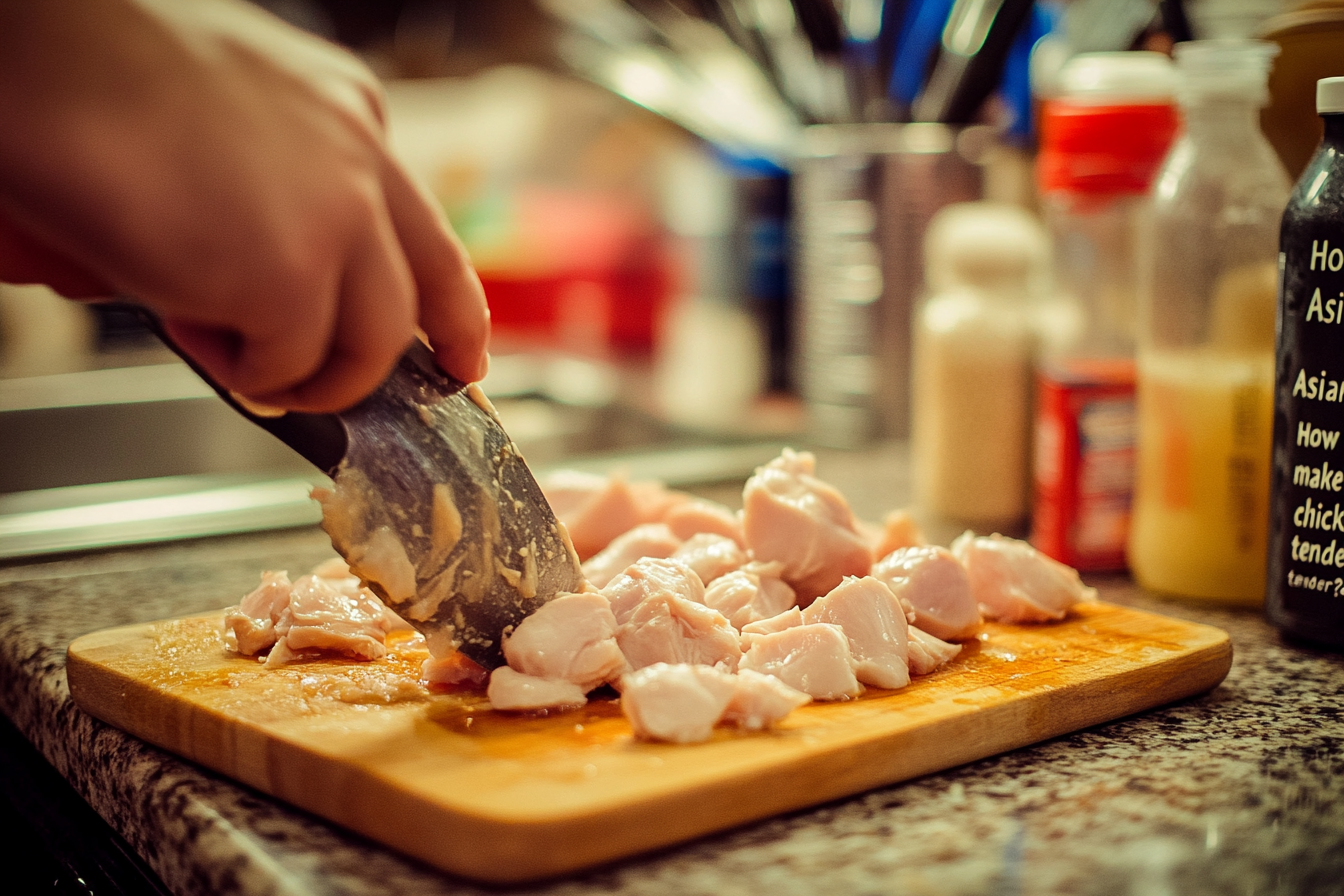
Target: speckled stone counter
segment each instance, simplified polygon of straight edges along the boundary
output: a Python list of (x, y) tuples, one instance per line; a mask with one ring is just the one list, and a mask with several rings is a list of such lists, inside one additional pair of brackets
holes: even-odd
[[(1236, 659), (1225, 683), (1208, 694), (991, 759), (517, 892), (545, 894), (716, 894), (1036, 894), (1269, 894), (1344, 893), (1344, 656), (1287, 644), (1255, 613), (1159, 600), (1119, 580), (1099, 581), (1105, 599), (1221, 627), (1232, 634)], [(262, 567), (304, 569), (331, 554), (325, 537), (317, 530), (295, 530), (0, 566), (0, 708), (107, 821), (127, 839), (175, 894), (500, 893), (444, 875), (158, 750), (88, 717), (71, 704), (64, 671), (64, 651), (71, 639), (96, 629), (204, 611), (227, 605), (252, 586)]]

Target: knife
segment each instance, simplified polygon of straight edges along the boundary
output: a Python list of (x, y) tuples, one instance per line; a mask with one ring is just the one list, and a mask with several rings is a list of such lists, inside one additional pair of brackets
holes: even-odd
[(225, 389), (168, 338), (156, 317), (137, 307), (146, 324), (237, 412), (281, 440), (333, 479), (333, 486), (313, 490), (323, 507), (323, 527), (353, 572), (396, 613), (427, 637), (431, 654), (444, 657), (454, 648), (489, 670), (504, 664), (501, 638), (524, 618), (560, 592), (580, 590), (583, 581), (576, 552), (523, 459), (479, 387), (460, 382), (438, 370), (429, 347), (416, 339), (385, 380), (367, 399), (335, 415), (276, 411), (260, 408)]

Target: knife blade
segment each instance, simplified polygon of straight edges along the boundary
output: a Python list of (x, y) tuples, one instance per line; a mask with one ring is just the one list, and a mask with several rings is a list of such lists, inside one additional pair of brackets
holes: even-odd
[(332, 487), (313, 490), (323, 507), (323, 528), (352, 571), (392, 609), (425, 636), (435, 657), (456, 649), (489, 670), (503, 664), (502, 636), (557, 593), (581, 589), (583, 573), (569, 538), (487, 398), (475, 384), (467, 385), (439, 371), (429, 348), (416, 339), (373, 394), (347, 410), (335, 414), (271, 413), (222, 388), (192, 359), (175, 346), (152, 315), (142, 314), (151, 328), (238, 413), (270, 432), (332, 478)]

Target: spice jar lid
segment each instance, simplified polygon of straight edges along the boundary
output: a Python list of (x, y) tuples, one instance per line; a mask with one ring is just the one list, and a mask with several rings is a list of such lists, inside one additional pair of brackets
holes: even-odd
[(1331, 77), (1317, 80), (1316, 107), (1318, 114), (1326, 114), (1344, 112), (1344, 77)]

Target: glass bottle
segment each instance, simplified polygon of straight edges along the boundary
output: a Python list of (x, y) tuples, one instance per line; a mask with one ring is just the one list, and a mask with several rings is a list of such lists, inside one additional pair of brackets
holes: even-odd
[(1176, 45), (1177, 97), (1185, 127), (1155, 180), (1149, 225), (1141, 252), (1138, 369), (1139, 450), (1128, 553), (1131, 571), (1142, 586), (1177, 595), (1249, 603), (1263, 600), (1267, 533), (1278, 221), (1289, 191), (1288, 177), (1258, 125), (1259, 110), (1267, 100), (1266, 80), (1278, 47), (1259, 40), (1194, 41)]
[(1174, 73), (1169, 57), (1159, 53), (1127, 51), (1077, 54), (1059, 71), (1055, 93), (1043, 102), (1040, 115), (1041, 142), (1036, 171), (1043, 213), (1053, 242), (1053, 295), (1035, 310), (1040, 342), (1036, 373), (1031, 541), (1035, 547), (1057, 560), (1083, 570), (1123, 569), (1132, 495), (1135, 440), (1136, 239), (1149, 188), (1174, 139), (1178, 116), (1173, 99)]
[(1324, 122), (1323, 140), (1298, 182), (1282, 219), (1280, 238), (1281, 282), (1276, 370), (1269, 564), (1265, 606), (1270, 619), (1284, 631), (1320, 643), (1344, 647), (1344, 472), (1344, 445), (1339, 444), (1344, 425), (1344, 226), (1344, 77), (1333, 77), (1317, 82), (1317, 110)]

